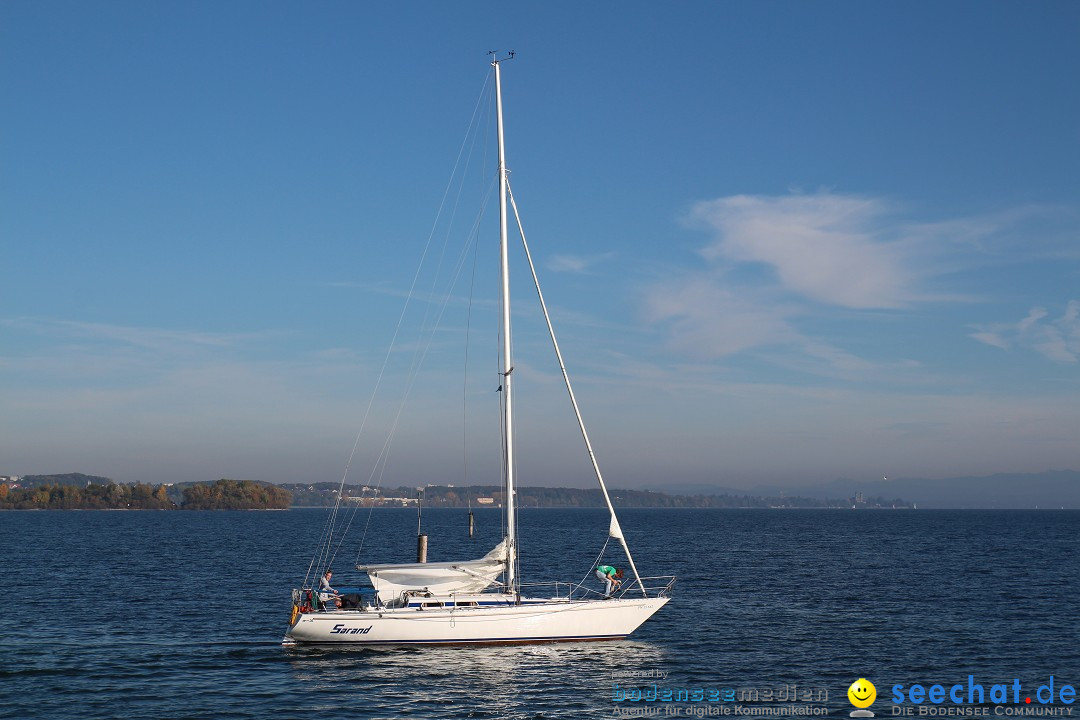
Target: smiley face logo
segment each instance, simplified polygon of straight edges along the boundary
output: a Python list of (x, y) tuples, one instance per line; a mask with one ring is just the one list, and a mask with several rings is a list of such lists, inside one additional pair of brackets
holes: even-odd
[(866, 708), (873, 704), (876, 699), (876, 689), (874, 685), (864, 678), (860, 678), (851, 685), (848, 690), (848, 697), (850, 702), (857, 708)]

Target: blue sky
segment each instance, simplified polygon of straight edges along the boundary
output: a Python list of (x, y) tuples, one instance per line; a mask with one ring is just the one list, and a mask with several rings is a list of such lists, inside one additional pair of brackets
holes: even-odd
[[(614, 486), (661, 488), (671, 482), (736, 486), (889, 476), (939, 477), (1080, 467), (1080, 53), (1080, 5), (1069, 3), (515, 3), (497, 13), (483, 3), (7, 2), (0, 9), (0, 473), (90, 472), (123, 480), (178, 481), (228, 477), (307, 482), (340, 479), (485, 77), (487, 49), (516, 50), (505, 70), (509, 167), (565, 353), (603, 468)], [(472, 316), (467, 316), (468, 272), (449, 291), (452, 299), (404, 413), (384, 483), (492, 482), (493, 462), (479, 439), (493, 429), (493, 348), (478, 336), (495, 325), (491, 258), (479, 264)], [(588, 486), (591, 481), (535, 317), (521, 305), (514, 340), (520, 387), (521, 479), (527, 484)], [(349, 477), (366, 480), (407, 381), (405, 353), (393, 353)], [(462, 340), (467, 321), (473, 380), (461, 384)], [(455, 222), (475, 214), (482, 192), (468, 191)], [(409, 306), (418, 317), (436, 307), (421, 296)], [(493, 215), (489, 206), (481, 236), (489, 249)]]

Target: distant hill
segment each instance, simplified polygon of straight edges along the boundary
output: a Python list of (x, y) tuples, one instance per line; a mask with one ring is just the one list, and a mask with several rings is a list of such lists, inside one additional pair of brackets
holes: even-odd
[(103, 485), (115, 482), (109, 478), (79, 473), (65, 473), (50, 475), (28, 475), (21, 478), (19, 483), (21, 487), (35, 488), (47, 485), (56, 485), (85, 487), (90, 484)]
[(656, 486), (650, 485), (645, 487), (644, 490), (680, 495), (745, 495), (749, 493), (771, 495), (776, 495), (780, 492), (781, 488), (760, 489), (756, 487), (753, 491), (711, 484), (704, 482), (689, 482), (685, 483), (672, 480)]
[[(611, 488), (609, 492), (615, 507), (662, 508), (819, 508), (824, 507), (847, 508), (852, 503), (844, 494), (831, 498), (818, 498), (788, 494), (760, 495), (733, 490), (723, 493), (684, 495), (642, 490)], [(527, 487), (517, 488), (517, 503), (520, 508), (604, 508), (603, 497), (599, 489)], [(466, 487), (430, 486), (424, 489), (423, 502), (425, 507), (446, 507), (463, 508), (470, 504), (474, 507), (503, 505), (505, 497), (502, 488), (497, 486), (470, 486)], [(365, 506), (372, 505), (388, 507), (415, 506), (417, 492), (416, 487), (382, 488), (377, 495), (357, 485), (345, 485), (344, 496)], [(285, 484), (281, 486), (292, 493), (294, 506), (331, 506), (336, 502), (339, 485), (335, 483)], [(866, 497), (862, 507), (908, 507), (909, 503), (895, 497)]]
[[(1005, 473), (979, 477), (961, 477), (942, 479), (908, 478), (891, 478), (887, 480), (865, 481), (842, 479), (814, 486), (801, 486), (786, 488), (787, 492), (818, 498), (844, 496), (852, 496), (859, 491), (867, 495), (900, 496), (922, 508), (1019, 509), (1030, 508), (1055, 509), (1059, 508), (1080, 509), (1080, 470), (1057, 470), (1040, 473)], [(780, 486), (761, 486), (753, 490), (759, 493), (777, 493)]]

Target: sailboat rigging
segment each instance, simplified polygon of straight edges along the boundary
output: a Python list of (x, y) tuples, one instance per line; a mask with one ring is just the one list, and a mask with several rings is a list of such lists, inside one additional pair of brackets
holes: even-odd
[[(319, 588), (310, 586), (292, 590), (293, 610), (283, 644), (338, 643), (373, 645), (436, 644), (493, 644), (615, 639), (629, 635), (669, 601), (675, 577), (641, 577), (631, 554), (594, 453), (553, 328), (510, 185), (505, 159), (501, 65), (508, 58), (492, 59), (497, 130), (500, 246), (500, 356), (502, 463), (505, 494), (505, 531), (502, 541), (480, 559), (453, 562), (356, 565), (370, 579), (373, 592), (344, 607), (335, 607)], [(515, 487), (514, 426), (514, 383), (511, 344), (510, 274), (508, 232), (510, 208), (513, 213), (558, 363), (591, 464), (609, 513), (608, 537), (619, 541), (635, 580), (610, 597), (579, 583), (522, 584), (518, 570), (518, 536)]]

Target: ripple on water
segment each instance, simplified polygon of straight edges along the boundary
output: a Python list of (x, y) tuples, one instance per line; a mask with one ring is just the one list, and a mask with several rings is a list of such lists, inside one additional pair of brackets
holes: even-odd
[[(518, 647), (361, 649), (280, 647), (291, 588), (308, 563), (306, 547), (317, 539), (324, 518), (320, 510), (279, 513), (5, 513), (0, 528), (0, 546), (13, 549), (0, 560), (6, 588), (36, 587), (43, 577), (60, 590), (58, 599), (19, 598), (0, 636), (0, 708), (18, 718), (248, 718), (312, 716), (410, 718), (574, 718), (611, 716), (613, 684), (628, 685), (627, 673), (662, 672), (667, 687), (773, 687), (787, 683), (828, 688), (839, 699), (855, 676), (897, 678), (910, 682), (975, 674), (981, 677), (1080, 678), (1075, 617), (1079, 617), (1080, 513), (969, 512), (709, 511), (624, 511), (622, 522), (643, 572), (680, 575), (673, 601), (628, 641)], [(604, 513), (590, 510), (524, 510), (521, 515), (524, 575), (530, 579), (585, 576), (604, 538)], [(463, 511), (430, 511), (432, 560), (482, 555), (498, 538), (498, 511), (478, 511), (479, 538), (464, 537)], [(411, 513), (375, 512), (371, 534), (386, 546), (378, 559), (409, 558), (415, 540)], [(339, 565), (338, 576), (348, 577), (352, 556)]]

